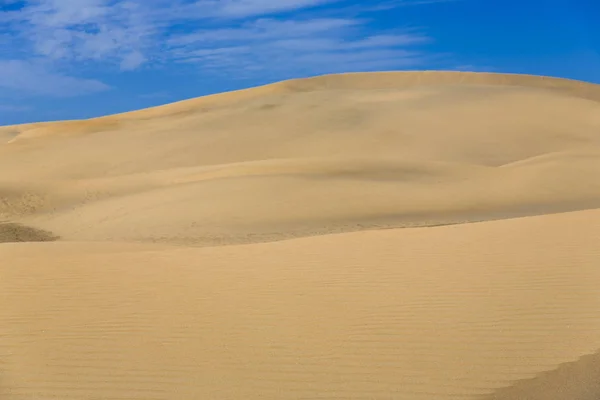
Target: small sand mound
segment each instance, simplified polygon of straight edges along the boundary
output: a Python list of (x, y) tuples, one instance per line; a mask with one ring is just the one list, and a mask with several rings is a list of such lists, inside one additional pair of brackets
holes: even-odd
[(0, 224), (0, 243), (23, 242), (43, 242), (54, 241), (58, 239), (58, 237), (50, 232), (16, 223), (4, 222)]

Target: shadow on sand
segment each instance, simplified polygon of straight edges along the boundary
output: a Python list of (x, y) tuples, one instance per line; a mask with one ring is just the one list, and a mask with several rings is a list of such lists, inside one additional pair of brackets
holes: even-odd
[(554, 370), (543, 373), (532, 379), (521, 380), (509, 387), (501, 389), (490, 395), (480, 398), (483, 400), (600, 400), (600, 352), (583, 356), (579, 360), (563, 364)]
[(19, 224), (8, 222), (0, 222), (0, 243), (21, 242), (42, 242), (55, 241), (59, 239), (59, 237), (50, 232)]

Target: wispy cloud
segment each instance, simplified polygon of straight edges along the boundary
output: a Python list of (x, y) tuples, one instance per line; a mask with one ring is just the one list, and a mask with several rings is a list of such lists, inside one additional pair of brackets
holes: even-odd
[[(84, 93), (104, 90), (108, 87), (97, 80), (69, 77), (67, 73), (75, 65), (97, 65), (108, 71), (131, 71), (146, 66), (168, 63), (195, 66), (206, 73), (239, 73), (232, 76), (257, 75), (277, 77), (283, 74), (315, 74), (350, 70), (381, 69), (420, 65), (429, 57), (417, 48), (430, 40), (425, 33), (412, 30), (373, 30), (368, 19), (349, 13), (344, 16), (344, 10), (354, 4), (348, 0), (3, 0), (6, 8), (0, 15), (0, 27), (6, 26), (5, 41), (0, 36), (0, 67), (16, 78), (0, 78), (0, 86), (16, 88), (39, 94), (50, 94), (60, 86), (60, 93)], [(440, 0), (405, 0), (378, 2), (387, 8)], [(335, 4), (338, 16), (331, 16), (331, 7), (326, 17), (321, 11)], [(35, 84), (22, 77), (26, 75), (32, 77)], [(46, 84), (40, 77), (52, 80)]]
[(161, 39), (172, 34), (171, 29), (175, 24), (187, 21), (195, 21), (205, 25), (226, 20), (268, 15), (299, 9), (304, 9), (336, 1), (334, 0), (200, 0), (192, 2), (188, 0), (24, 0), (19, 3), (22, 7), (4, 13), (1, 22), (11, 26), (14, 37), (28, 45), (33, 54), (55, 61), (89, 61), (116, 63), (124, 70), (135, 69), (153, 57), (160, 48)]
[(29, 0), (24, 2), (21, 9), (11, 12), (14, 36), (28, 44), (32, 53), (50, 60), (72, 62), (92, 60), (102, 62), (117, 62), (124, 69), (132, 69), (142, 64), (145, 59), (141, 52), (152, 43), (150, 41), (155, 33), (152, 21), (145, 18), (145, 13), (142, 4), (129, 1), (95, 0)]
[(213, 16), (228, 17), (242, 17), (262, 15), (313, 7), (327, 3), (332, 3), (337, 0), (280, 0), (276, 1), (270, 0), (226, 0), (222, 1), (200, 1), (196, 3), (197, 7), (210, 15), (212, 9)]
[(235, 72), (268, 70), (275, 79), (285, 75), (299, 75), (357, 70), (412, 66), (424, 62), (427, 56), (414, 48), (432, 40), (421, 32), (408, 30), (378, 31), (369, 35), (364, 27), (369, 21), (353, 18), (321, 18), (284, 20), (271, 18), (251, 20), (235, 28), (203, 30), (171, 38), (168, 42), (172, 56), (177, 61), (196, 64), (199, 68), (227, 74)]
[(53, 72), (35, 63), (17, 60), (5, 61), (0, 60), (0, 88), (34, 94), (45, 95), (49, 95), (59, 97), (65, 97), (103, 91), (110, 88), (106, 85), (99, 81), (91, 79), (85, 79), (72, 77)]

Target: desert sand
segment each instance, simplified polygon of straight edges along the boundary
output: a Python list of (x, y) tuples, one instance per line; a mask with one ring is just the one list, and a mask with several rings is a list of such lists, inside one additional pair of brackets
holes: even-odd
[(365, 399), (598, 400), (600, 390), (600, 85), (538, 76), (448, 72), (393, 72), (332, 75), (289, 81), (100, 118), (0, 127), (0, 400), (93, 399)]

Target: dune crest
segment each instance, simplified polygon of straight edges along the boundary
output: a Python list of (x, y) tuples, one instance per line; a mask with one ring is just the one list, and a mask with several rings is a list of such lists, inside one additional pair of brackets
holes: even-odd
[(18, 125), (9, 127), (19, 132), (30, 132), (26, 137), (35, 137), (62, 131), (92, 132), (118, 126), (119, 121), (151, 119), (207, 111), (212, 107), (224, 106), (268, 96), (328, 90), (379, 90), (402, 89), (442, 85), (503, 86), (545, 89), (571, 96), (600, 101), (600, 87), (595, 84), (569, 79), (530, 75), (475, 72), (441, 71), (391, 72), (332, 74), (278, 82), (262, 86), (205, 96), (135, 111), (78, 121), (50, 122)]

